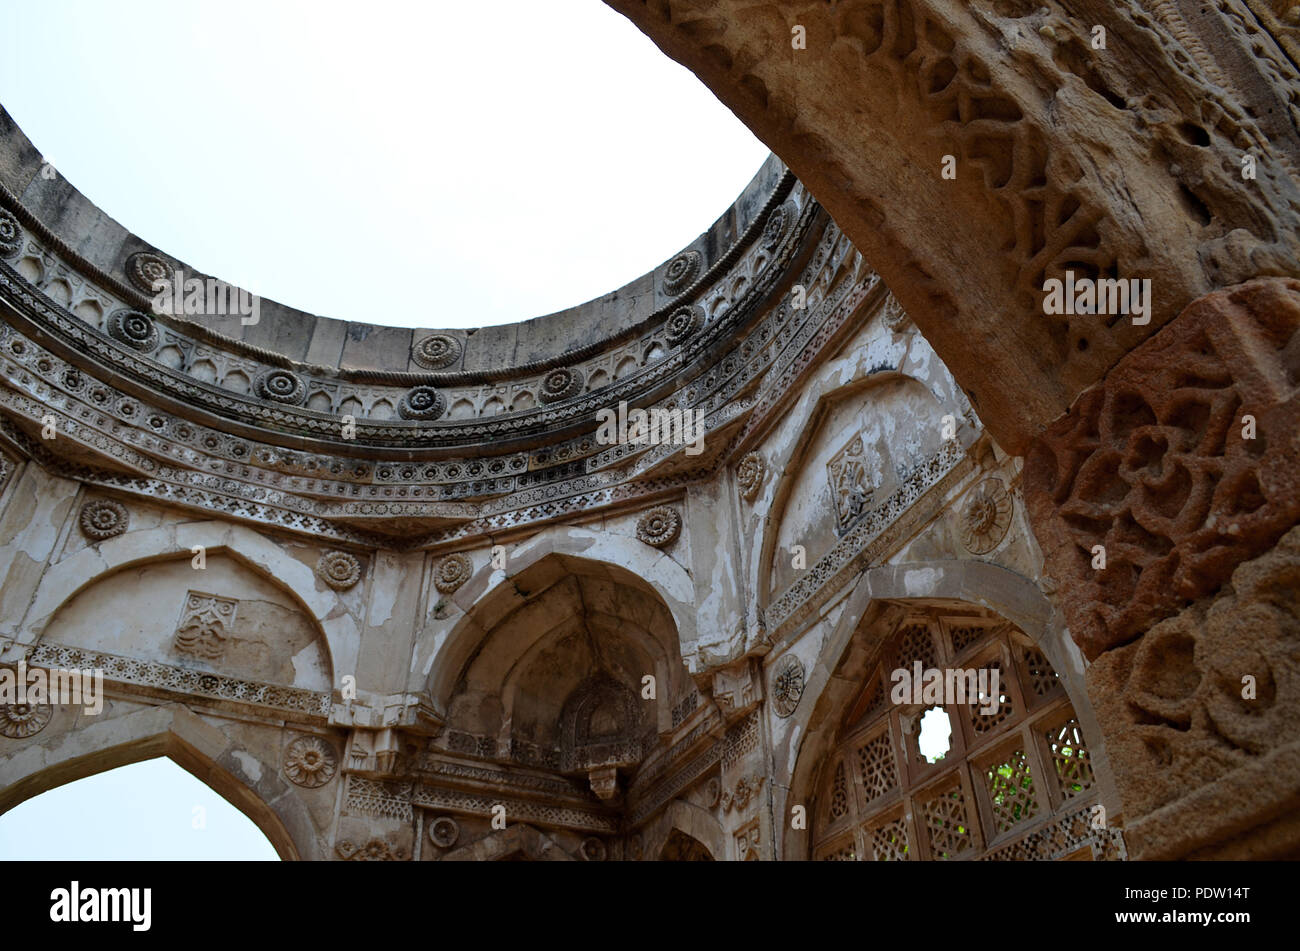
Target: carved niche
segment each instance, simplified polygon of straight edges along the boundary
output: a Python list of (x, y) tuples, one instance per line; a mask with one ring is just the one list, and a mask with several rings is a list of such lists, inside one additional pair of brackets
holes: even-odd
[(603, 799), (615, 798), (617, 792), (615, 770), (640, 763), (643, 753), (643, 725), (639, 701), (635, 691), (601, 670), (584, 680), (565, 701), (561, 716), (561, 769), (566, 772), (587, 771), (594, 792)]

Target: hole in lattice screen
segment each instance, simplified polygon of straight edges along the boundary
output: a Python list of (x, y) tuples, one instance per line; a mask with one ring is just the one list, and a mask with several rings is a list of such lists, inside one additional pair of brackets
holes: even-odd
[(952, 728), (951, 721), (945, 709), (941, 707), (930, 707), (921, 715), (917, 740), (917, 748), (926, 763), (935, 763), (945, 758), (951, 748)]

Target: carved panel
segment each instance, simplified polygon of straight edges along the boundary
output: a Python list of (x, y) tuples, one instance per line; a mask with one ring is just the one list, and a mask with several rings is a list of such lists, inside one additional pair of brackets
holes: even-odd
[(173, 638), (173, 647), (177, 652), (210, 661), (220, 659), (224, 653), (226, 640), (230, 637), (237, 612), (238, 600), (188, 590)]
[(1090, 658), (1131, 640), (1190, 601), (1218, 590), (1238, 563), (1267, 550), (1300, 516), (1300, 468), (1295, 441), (1300, 413), (1300, 280), (1264, 279), (1204, 297), (1191, 306), (1161, 334), (1122, 359), (1103, 385), (1085, 394), (1070, 413), (1048, 429), (1032, 449), (1025, 468), (1026, 501), (1076, 641)]
[(870, 506), (873, 494), (873, 470), (878, 464), (876, 457), (865, 450), (861, 435), (852, 438), (827, 464), (827, 472), (833, 501), (835, 506), (839, 531), (843, 534)]

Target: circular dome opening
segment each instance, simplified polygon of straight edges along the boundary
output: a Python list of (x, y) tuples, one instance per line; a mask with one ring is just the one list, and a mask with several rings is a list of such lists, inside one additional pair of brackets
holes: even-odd
[(612, 291), (664, 262), (705, 229), (736, 199), (768, 152), (690, 73), (667, 58), (628, 21), (597, 0), (560, 7), (526, 0), (499, 0), (477, 17), (451, 16), (441, 5), (384, 5), (323, 16), (317, 7), (241, 2), (202, 7), (161, 2), (97, 5), (50, 2), (16, 10), (0, 47), (0, 101), (58, 174), (139, 237), (194, 267), (306, 312), (382, 326), (484, 327), (550, 313)]

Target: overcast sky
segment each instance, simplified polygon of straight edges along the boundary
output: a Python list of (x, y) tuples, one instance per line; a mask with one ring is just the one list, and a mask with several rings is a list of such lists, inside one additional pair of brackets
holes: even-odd
[(93, 202), (150, 243), (200, 269), (307, 312), (379, 324), (471, 327), (520, 320), (560, 310), (613, 290), (671, 257), (723, 213), (761, 165), (768, 152), (691, 74), (659, 52), (632, 24), (597, 0), (494, 0), (487, 21), (465, 17), (476, 5), (445, 2), (294, 3), (287, 0), (190, 1), (0, 0), (0, 99), (44, 156)]
[[(46, 158), (90, 200), (142, 238), (194, 267), (286, 304), (326, 316), (391, 325), (474, 327), (525, 319), (572, 306), (617, 288), (672, 256), (724, 212), (762, 164), (768, 152), (703, 86), (599, 0), (494, 0), (487, 22), (464, 18), (477, 5), (445, 2), (291, 3), (286, 0), (195, 2), (127, 0), (0, 0), (0, 100)], [(88, 779), (41, 796), (0, 817), (0, 858), (273, 857), (257, 828), (198, 781), (168, 762), (154, 761)], [(203, 807), (207, 825), (193, 827), (195, 806)]]

